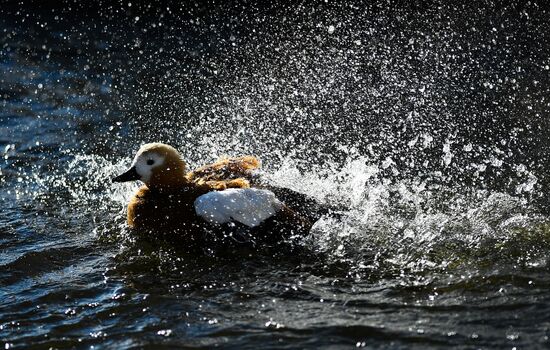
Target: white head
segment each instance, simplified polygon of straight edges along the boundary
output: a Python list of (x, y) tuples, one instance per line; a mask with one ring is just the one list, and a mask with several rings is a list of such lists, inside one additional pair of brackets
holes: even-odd
[(153, 173), (153, 169), (164, 166), (165, 157), (160, 154), (156, 152), (145, 152), (142, 146), (137, 153), (131, 165), (131, 169), (135, 167), (135, 170), (138, 175), (140, 180), (146, 183), (150, 182)]
[(149, 188), (161, 188), (178, 186), (185, 182), (185, 163), (180, 156), (176, 149), (168, 145), (160, 143), (152, 143), (144, 145), (138, 150), (130, 168), (128, 171), (113, 179), (113, 182), (122, 182), (136, 180), (140, 180), (146, 184)]

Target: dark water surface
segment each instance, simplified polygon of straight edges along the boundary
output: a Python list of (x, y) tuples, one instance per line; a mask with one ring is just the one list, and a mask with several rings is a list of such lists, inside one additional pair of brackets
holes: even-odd
[[(416, 5), (395, 3), (335, 4), (331, 2), (261, 5), (180, 3), (175, 1), (147, 6), (129, 1), (46, 5), (39, 2), (5, 3), (0, 12), (0, 346), (7, 348), (65, 348), (299, 348), (548, 348), (550, 332), (549, 208), (550, 12), (539, 2), (453, 4), (438, 2)], [(167, 244), (138, 241), (125, 226), (125, 205), (136, 185), (112, 185), (110, 179), (126, 167), (141, 143), (163, 141), (176, 146), (193, 167), (223, 155), (254, 154), (263, 160), (264, 175), (271, 183), (299, 191), (342, 210), (318, 220), (311, 235), (292, 248), (245, 250), (191, 256)]]

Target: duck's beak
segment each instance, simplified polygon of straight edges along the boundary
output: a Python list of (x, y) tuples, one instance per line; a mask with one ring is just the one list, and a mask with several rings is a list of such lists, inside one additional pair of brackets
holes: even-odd
[(132, 166), (129, 170), (122, 174), (112, 179), (113, 182), (125, 182), (129, 181), (138, 180), (140, 179), (140, 177), (136, 170), (136, 166)]

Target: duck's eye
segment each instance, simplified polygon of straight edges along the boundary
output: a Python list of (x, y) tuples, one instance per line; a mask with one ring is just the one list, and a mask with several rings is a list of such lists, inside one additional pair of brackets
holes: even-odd
[(152, 165), (156, 162), (152, 159), (148, 159), (150, 160), (147, 160), (147, 165)]

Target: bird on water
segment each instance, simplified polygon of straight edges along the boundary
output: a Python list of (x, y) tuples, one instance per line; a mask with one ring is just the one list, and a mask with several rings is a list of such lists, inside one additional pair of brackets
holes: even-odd
[[(112, 182), (122, 182), (140, 180), (143, 184), (130, 199), (127, 210), (127, 222), (131, 229), (151, 235), (175, 236), (187, 241), (201, 242), (207, 236), (218, 231), (227, 236), (228, 228), (238, 228), (241, 233), (244, 229), (252, 240), (260, 239), (279, 240), (294, 235), (305, 235), (312, 226), (312, 220), (299, 211), (311, 204), (304, 196), (288, 190), (254, 183), (254, 171), (259, 168), (260, 163), (258, 159), (252, 156), (224, 158), (189, 172), (186, 164), (177, 150), (171, 146), (160, 143), (151, 143), (142, 146), (138, 151), (129, 169), (122, 174), (114, 178)], [(286, 201), (299, 210), (291, 208)]]

